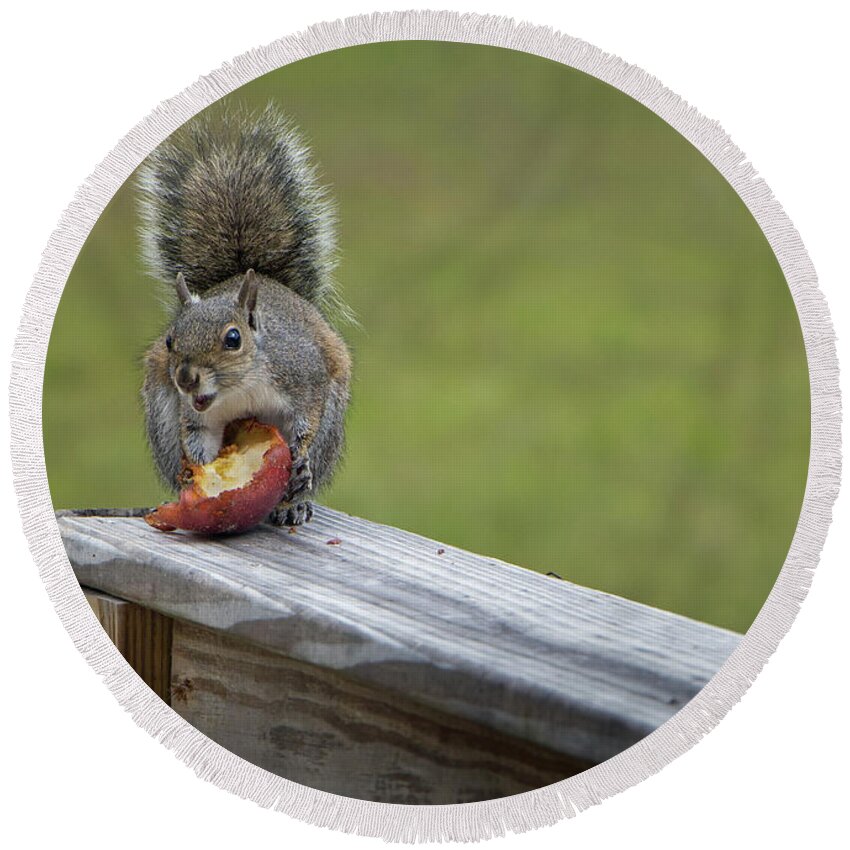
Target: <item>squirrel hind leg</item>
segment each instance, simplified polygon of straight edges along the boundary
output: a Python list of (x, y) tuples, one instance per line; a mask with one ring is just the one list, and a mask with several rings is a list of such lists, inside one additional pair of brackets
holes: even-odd
[(273, 510), (269, 517), (269, 522), (273, 525), (280, 527), (287, 526), (300, 526), (311, 520), (313, 515), (313, 508), (312, 503), (305, 501), (292, 504), (285, 504), (283, 503)]

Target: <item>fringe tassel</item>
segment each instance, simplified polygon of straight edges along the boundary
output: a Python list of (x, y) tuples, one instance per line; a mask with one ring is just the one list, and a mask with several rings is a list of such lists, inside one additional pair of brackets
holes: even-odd
[[(397, 842), (472, 841), (539, 828), (572, 816), (647, 778), (698, 742), (741, 698), (789, 628), (808, 589), (828, 528), (840, 478), (840, 400), (834, 330), (810, 260), (797, 232), (766, 184), (716, 121), (708, 119), (644, 71), (573, 37), (506, 18), (447, 12), (413, 11), (359, 16), (315, 26), (241, 55), (165, 102), (121, 140), (78, 191), (50, 239), (26, 301), (14, 351), (10, 393), (13, 468), (24, 530), (51, 600), (75, 644), (134, 720), (204, 779), (243, 798), (316, 825)], [(46, 475), (41, 432), (42, 381), (50, 330), (67, 276), (90, 230), (117, 189), (156, 145), (201, 109), (262, 74), (306, 57), (348, 46), (392, 40), (429, 39), (501, 46), (549, 58), (605, 81), (650, 108), (697, 147), (741, 196), (767, 237), (781, 265), (798, 310), (808, 357), (811, 388), (811, 458), (803, 507), (790, 551), (771, 594), (740, 646), (703, 690), (668, 722), (632, 748), (594, 768), (554, 785), (516, 796), (478, 803), (440, 806), (387, 805), (340, 797), (290, 782), (254, 766), (212, 742), (161, 702), (128, 666), (97, 623), (74, 577), (56, 525)]]

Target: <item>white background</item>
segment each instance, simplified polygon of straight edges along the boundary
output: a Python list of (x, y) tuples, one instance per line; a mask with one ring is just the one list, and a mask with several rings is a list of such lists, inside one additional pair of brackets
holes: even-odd
[[(4, 570), (0, 644), (3, 650), (2, 828), (7, 846), (235, 847), (310, 843), (317, 848), (377, 846), (377, 841), (318, 830), (242, 801), (206, 784), (132, 723), (76, 651), (52, 610), (19, 530), (6, 451), (2, 455)], [(252, 0), (225, 3), (148, 0), (141, 3), (16, 4), (4, 11), (3, 56), (2, 262), (3, 370), (8, 364), (23, 298), (50, 233), (75, 190), (117, 140), (158, 103), (236, 54), (325, 19), (394, 7), (371, 0), (286, 5)], [(833, 18), (841, 4), (821, 1), (795, 4), (792, 15), (776, 3), (553, 2), (489, 0), (472, 8), (445, 2), (442, 7), (509, 15), (566, 31), (643, 67), (710, 117), (718, 119), (767, 180), (800, 231), (817, 268), (843, 345), (843, 363), (849, 362), (850, 306), (847, 284), (848, 215), (846, 27)], [(732, 847), (844, 847), (848, 757), (846, 665), (848, 582), (848, 495), (844, 494), (810, 595), (794, 627), (745, 699), (703, 742), (651, 780), (571, 820), (542, 831), (503, 839), (515, 847)], [(8, 445), (6, 415), (0, 423)]]

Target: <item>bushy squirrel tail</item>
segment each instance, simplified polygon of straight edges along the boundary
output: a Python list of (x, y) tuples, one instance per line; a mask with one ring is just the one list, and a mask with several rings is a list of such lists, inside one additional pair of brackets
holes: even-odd
[(181, 271), (191, 292), (199, 293), (250, 268), (285, 285), (327, 313), (342, 310), (335, 293), (332, 274), (335, 260), (334, 211), (309, 162), (307, 148), (288, 120), (270, 105), (263, 112), (252, 114), (240, 111), (198, 117), (187, 122), (153, 152), (140, 170), (144, 255), (154, 274), (170, 285)]

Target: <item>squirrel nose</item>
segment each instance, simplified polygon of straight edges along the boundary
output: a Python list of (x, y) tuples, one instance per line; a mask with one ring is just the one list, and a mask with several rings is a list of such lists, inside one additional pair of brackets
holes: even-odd
[(179, 388), (185, 392), (190, 393), (199, 387), (200, 378), (197, 372), (193, 370), (187, 365), (183, 364), (178, 370), (175, 377), (176, 382)]

